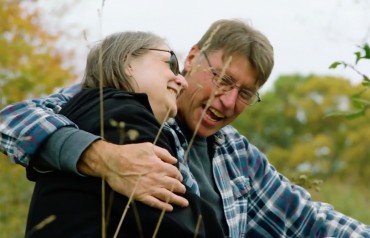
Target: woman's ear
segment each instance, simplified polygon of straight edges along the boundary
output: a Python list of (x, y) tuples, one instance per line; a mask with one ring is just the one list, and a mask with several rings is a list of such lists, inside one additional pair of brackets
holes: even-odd
[(124, 65), (124, 71), (127, 76), (132, 77), (133, 73), (133, 69), (131, 65), (132, 64), (127, 63), (129, 64)]
[(184, 68), (187, 72), (191, 72), (192, 68), (196, 66), (197, 59), (199, 54), (199, 49), (197, 45), (194, 45), (190, 50), (187, 56), (185, 61)]

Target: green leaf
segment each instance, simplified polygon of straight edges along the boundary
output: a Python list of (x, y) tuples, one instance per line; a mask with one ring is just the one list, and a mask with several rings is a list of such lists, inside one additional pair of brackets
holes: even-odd
[(366, 87), (370, 87), (370, 80), (365, 74), (363, 77), (362, 85)]
[(365, 80), (369, 82), (370, 82), (370, 80), (368, 76), (364, 75), (363, 76), (363, 80)]
[(355, 97), (357, 98), (353, 98), (352, 101), (356, 104), (363, 107), (366, 106), (370, 106), (370, 101), (365, 99), (359, 98)]
[(335, 62), (333, 62), (329, 67), (329, 69), (333, 69), (337, 68), (337, 66), (341, 65), (344, 63), (337, 61)]
[(355, 64), (356, 64), (361, 60), (362, 56), (361, 57), (361, 52), (355, 52), (356, 58)]
[(325, 114), (323, 118), (333, 117), (338, 116), (347, 116), (348, 112), (342, 111), (336, 111), (334, 112), (333, 112)]
[(354, 93), (351, 97), (352, 99), (357, 98), (358, 98), (368, 90), (366, 89), (364, 89), (360, 91), (355, 94)]
[(358, 110), (349, 112), (347, 111), (337, 111), (329, 113), (328, 113), (322, 118), (337, 117), (343, 117), (343, 116), (347, 118), (348, 119), (354, 119), (364, 115), (365, 110), (363, 108)]
[(346, 118), (350, 119), (354, 119), (365, 115), (364, 110), (359, 110), (351, 112), (350, 112), (346, 114)]
[(363, 58), (370, 59), (370, 48), (368, 44), (366, 43), (365, 43), (362, 49), (365, 51), (365, 56), (364, 54)]

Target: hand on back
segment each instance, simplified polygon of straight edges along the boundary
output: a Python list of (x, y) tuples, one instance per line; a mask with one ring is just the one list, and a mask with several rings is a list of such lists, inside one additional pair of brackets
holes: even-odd
[(117, 192), (128, 197), (133, 196), (133, 199), (155, 208), (164, 209), (167, 211), (172, 211), (172, 204), (184, 207), (188, 205), (188, 201), (175, 193), (185, 193), (185, 186), (181, 183), (182, 179), (181, 172), (173, 165), (177, 162), (176, 158), (172, 157), (168, 151), (164, 149), (147, 142), (148, 143), (120, 145), (113, 144), (100, 140), (95, 142), (85, 150), (77, 166), (80, 172), (87, 175), (103, 177), (112, 188)]

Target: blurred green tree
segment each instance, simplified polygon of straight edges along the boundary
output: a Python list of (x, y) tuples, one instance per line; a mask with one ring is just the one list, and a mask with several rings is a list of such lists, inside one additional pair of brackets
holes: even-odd
[[(51, 29), (50, 26), (44, 27), (41, 10), (38, 8), (37, 1), (5, 0), (0, 0), (0, 109), (9, 104), (29, 98), (37, 97), (51, 93), (55, 88), (59, 87), (76, 78), (73, 67), (66, 64), (73, 56), (73, 52), (64, 49), (58, 49), (57, 45), (63, 32), (62, 28), (55, 27)], [(6, 156), (0, 153), (0, 197), (0, 237), (24, 237), (24, 233), (30, 199), (32, 195), (33, 187), (33, 183), (26, 180), (25, 172), (23, 167), (12, 164), (6, 159)]]
[[(339, 111), (353, 111), (356, 105), (351, 101), (351, 96), (362, 89), (362, 85), (353, 85), (346, 79), (334, 77), (289, 75), (280, 77), (275, 83), (272, 90), (265, 93), (260, 104), (249, 107), (233, 124), (237, 129), (265, 152), (273, 165), (280, 171), (287, 175), (292, 176), (296, 174), (307, 173), (317, 175), (321, 178), (329, 177), (350, 178), (359, 183), (368, 183), (368, 174), (370, 174), (370, 164), (368, 160), (370, 156), (370, 128), (368, 124), (370, 117), (369, 111), (355, 120), (348, 120), (344, 117), (325, 117), (329, 113)], [(365, 101), (370, 99), (370, 91), (362, 92), (362, 97)]]
[(31, 2), (18, 0), (0, 0), (0, 83), (0, 108), (8, 104), (30, 98), (36, 97), (45, 94), (51, 93), (54, 88), (64, 85), (68, 81), (76, 79), (76, 76), (72, 67), (65, 64), (73, 56), (73, 52), (60, 50), (56, 49), (56, 44), (62, 32), (55, 29), (44, 29), (40, 15), (40, 11), (37, 7), (36, 1)]
[(362, 77), (362, 84), (364, 87), (364, 89), (357, 93), (352, 95), (352, 99), (355, 109), (354, 111), (339, 111), (328, 114), (328, 116), (345, 116), (348, 118), (355, 118), (364, 115), (366, 110), (370, 109), (370, 100), (362, 98), (362, 94), (370, 89), (370, 76), (363, 73), (356, 68), (360, 62), (364, 62), (369, 63), (370, 61), (370, 47), (366, 42), (363, 46), (359, 46), (359, 50), (354, 53), (356, 58), (354, 64), (343, 61), (337, 61), (331, 64), (328, 68), (334, 69), (338, 67), (338, 66), (342, 66), (346, 68), (349, 68), (355, 72)]

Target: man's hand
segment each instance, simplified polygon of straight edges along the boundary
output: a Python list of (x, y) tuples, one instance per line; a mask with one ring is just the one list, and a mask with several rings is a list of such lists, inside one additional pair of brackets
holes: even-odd
[(174, 165), (177, 161), (167, 150), (149, 143), (118, 145), (99, 140), (90, 145), (82, 155), (77, 165), (79, 171), (83, 174), (100, 177), (104, 178), (114, 191), (129, 197), (133, 194), (133, 199), (144, 203), (152, 207), (169, 211), (173, 210), (172, 204), (184, 207), (188, 206), (188, 200), (174, 193), (184, 194), (186, 190), (184, 185), (181, 183), (182, 179), (181, 173)]

